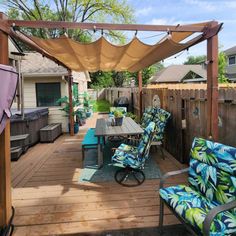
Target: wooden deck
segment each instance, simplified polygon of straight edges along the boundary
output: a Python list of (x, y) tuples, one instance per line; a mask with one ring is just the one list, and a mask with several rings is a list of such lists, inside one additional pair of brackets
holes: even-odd
[[(12, 164), (13, 205), (17, 211), (14, 220), (15, 228), (14, 235), (24, 236), (25, 235), (55, 235), (76, 234), (88, 232), (97, 232), (130, 228), (156, 227), (158, 225), (159, 213), (159, 200), (156, 190), (159, 184), (159, 180), (146, 180), (143, 185), (133, 188), (126, 188), (119, 185), (114, 182), (92, 183), (82, 183), (78, 182), (82, 166), (81, 155), (81, 142), (86, 131), (84, 128), (78, 135), (71, 137), (67, 135), (63, 135), (51, 144), (39, 144), (29, 149), (27, 153), (18, 161)], [(185, 167), (180, 164), (168, 154), (165, 160), (162, 160), (159, 152), (151, 154), (156, 160), (162, 172), (163, 173)], [(166, 209), (165, 224), (174, 224), (178, 222), (176, 218)], [(182, 183), (186, 181), (186, 176), (180, 176), (169, 180), (168, 183)], [(91, 127), (95, 126), (96, 114), (94, 118), (87, 122), (87, 126)]]

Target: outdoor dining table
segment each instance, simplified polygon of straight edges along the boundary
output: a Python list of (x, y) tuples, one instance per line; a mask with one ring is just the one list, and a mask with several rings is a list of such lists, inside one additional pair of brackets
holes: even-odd
[(120, 126), (111, 126), (111, 125), (108, 119), (103, 118), (99, 119), (97, 119), (95, 131), (95, 136), (98, 137), (98, 168), (100, 168), (103, 164), (102, 144), (101, 139), (104, 138), (111, 136), (126, 136), (139, 135), (143, 133), (144, 131), (134, 120), (129, 117), (124, 117), (123, 120), (123, 124)]

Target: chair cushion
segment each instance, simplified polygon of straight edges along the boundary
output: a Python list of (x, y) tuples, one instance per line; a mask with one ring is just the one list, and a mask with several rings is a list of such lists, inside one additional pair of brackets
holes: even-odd
[[(159, 190), (161, 198), (182, 218), (189, 224), (202, 233), (203, 225), (204, 220), (207, 214), (213, 207), (217, 206), (217, 204), (212, 202), (208, 199), (203, 196), (192, 188), (184, 185), (179, 185), (165, 188)], [(210, 235), (212, 236), (229, 235), (233, 235), (236, 231), (236, 215), (233, 215), (230, 211), (226, 211), (218, 214), (215, 218), (211, 225), (211, 231)]]
[(139, 156), (144, 158), (147, 159), (149, 155), (149, 151), (151, 144), (152, 140), (153, 142), (153, 137), (156, 127), (155, 123), (154, 122), (150, 122), (146, 128), (145, 127), (144, 132), (142, 136), (142, 137), (138, 146), (138, 154)]
[[(201, 193), (201, 194), (217, 204), (222, 204), (236, 200), (236, 177), (232, 176), (227, 172), (199, 161), (194, 159), (190, 159), (189, 180), (190, 185), (191, 183), (192, 188)], [(236, 215), (236, 208), (235, 213)]]
[[(200, 138), (195, 138), (193, 144), (191, 151), (190, 159), (189, 184), (197, 191), (202, 193), (206, 197), (218, 204), (223, 204), (231, 201), (236, 199), (236, 148), (231, 147)], [(236, 208), (235, 211), (236, 214)]]
[(137, 168), (141, 168), (143, 163), (138, 159), (138, 151), (137, 147), (125, 144), (122, 143), (115, 152), (113, 156), (112, 157), (112, 162), (114, 166), (123, 167), (121, 168), (129, 167), (137, 169)]
[(210, 165), (227, 172), (236, 177), (236, 148), (211, 141), (203, 139), (204, 138), (195, 138), (193, 142), (191, 151), (190, 156), (190, 158), (192, 158), (204, 163)]
[(157, 130), (155, 135), (154, 136), (154, 140), (155, 142), (162, 141), (164, 136), (164, 133), (167, 122), (170, 117), (170, 113), (160, 108), (156, 108), (155, 111), (155, 113), (153, 117), (153, 121), (155, 122), (157, 126)]
[(152, 121), (153, 117), (151, 114), (147, 113), (143, 113), (142, 119), (141, 122), (141, 126), (144, 128), (146, 128), (151, 121)]

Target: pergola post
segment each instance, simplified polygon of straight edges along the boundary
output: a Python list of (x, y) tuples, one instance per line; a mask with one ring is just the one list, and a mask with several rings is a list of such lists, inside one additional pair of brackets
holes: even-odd
[(139, 114), (141, 120), (142, 114), (142, 85), (143, 87), (142, 80), (142, 71), (139, 71), (138, 74), (138, 81), (139, 95)]
[(74, 123), (73, 108), (72, 87), (73, 78), (72, 75), (71, 70), (68, 70), (68, 86), (69, 102), (69, 114), (70, 130), (70, 135), (73, 136), (74, 134)]
[[(0, 225), (1, 227), (5, 227), (9, 222), (11, 215), (11, 169), (10, 146), (10, 122), (8, 119), (6, 126), (4, 130), (0, 136)], [(8, 53), (8, 35), (0, 30), (0, 64), (4, 64), (8, 65), (9, 64)], [(7, 17), (2, 13), (0, 13), (0, 19), (7, 19)]]
[[(218, 36), (217, 34), (207, 39), (207, 137), (214, 140), (218, 140), (218, 87)], [(211, 25), (213, 26), (217, 25), (217, 22)]]

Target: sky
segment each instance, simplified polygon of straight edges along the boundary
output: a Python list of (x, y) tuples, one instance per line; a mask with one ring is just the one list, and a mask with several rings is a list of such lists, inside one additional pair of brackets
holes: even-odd
[[(136, 23), (145, 24), (167, 24), (171, 25), (184, 24), (188, 24), (213, 20), (224, 23), (223, 28), (219, 34), (219, 40), (220, 50), (225, 50), (236, 45), (236, 0), (162, 0), (127, 0), (134, 10), (135, 11)], [(204, 42), (192, 47), (188, 51), (185, 51), (180, 55), (164, 60), (164, 65), (176, 64), (180, 64), (184, 62), (189, 55), (201, 55), (206, 54), (206, 42)], [(145, 43), (152, 44), (156, 43), (160, 37), (164, 35), (154, 36), (160, 34), (160, 32), (138, 32), (137, 36)], [(155, 36), (150, 38), (145, 38), (145, 37)]]
[[(224, 23), (223, 28), (219, 34), (219, 40), (220, 50), (225, 50), (236, 45), (236, 0), (127, 0), (128, 4), (133, 7), (137, 25), (138, 24), (152, 24), (161, 25), (166, 24), (171, 25), (184, 24), (188, 24), (213, 20)], [(194, 56), (206, 54), (206, 41), (192, 47), (187, 51), (182, 52), (163, 61), (165, 65), (176, 64), (181, 64), (186, 60), (188, 56), (192, 55)], [(165, 32), (138, 32), (137, 37), (142, 41), (149, 44), (154, 44), (166, 34)], [(131, 40), (134, 36), (134, 32), (125, 32), (127, 38)], [(4, 0), (0, 0), (1, 3)]]

